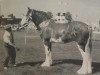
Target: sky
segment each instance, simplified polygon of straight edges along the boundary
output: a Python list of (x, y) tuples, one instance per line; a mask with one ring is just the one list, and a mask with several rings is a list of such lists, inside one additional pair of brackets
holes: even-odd
[(95, 23), (93, 24), (98, 24), (98, 22), (100, 19), (100, 0), (2, 0), (0, 1), (1, 7), (1, 11), (3, 12), (0, 12), (6, 16), (9, 14), (13, 13), (16, 17), (22, 17), (24, 13), (25, 15), (27, 11), (27, 7), (31, 7), (29, 8), (45, 11), (49, 11), (53, 13), (54, 14), (56, 14), (58, 12), (71, 12), (72, 16), (74, 20), (79, 20), (90, 24)]

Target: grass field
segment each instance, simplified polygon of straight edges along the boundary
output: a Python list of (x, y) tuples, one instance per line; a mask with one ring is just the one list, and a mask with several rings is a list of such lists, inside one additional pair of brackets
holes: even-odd
[[(3, 66), (2, 66), (4, 59), (4, 49), (3, 45), (2, 38), (4, 31), (5, 30), (0, 29), (0, 75), (77, 75), (76, 72), (81, 66), (82, 60), (80, 52), (79, 52), (77, 47), (75, 43), (73, 42), (65, 44), (53, 44), (52, 53), (53, 62), (53, 66), (52, 66), (48, 68), (43, 68), (40, 66), (43, 61), (44, 61), (45, 57), (44, 49), (42, 41), (39, 36), (39, 33), (30, 32), (32, 33), (32, 36), (38, 36), (36, 37), (28, 38), (27, 41), (26, 45), (25, 43), (25, 39), (24, 34), (25, 36), (25, 31), (22, 31), (14, 32), (15, 41), (16, 45), (20, 48), (20, 51), (16, 51), (17, 55), (16, 59), (17, 67), (9, 67), (9, 69), (7, 70), (3, 70)], [(93, 74), (87, 74), (90, 75), (100, 75), (100, 41), (93, 41), (93, 50), (92, 54), (93, 60)]]

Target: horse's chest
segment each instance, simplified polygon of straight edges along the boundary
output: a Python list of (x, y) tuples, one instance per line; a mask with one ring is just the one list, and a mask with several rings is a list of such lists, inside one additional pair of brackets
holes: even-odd
[(58, 29), (56, 30), (52, 30), (51, 35), (51, 37), (57, 39), (61, 37), (66, 34), (66, 31), (63, 29)]

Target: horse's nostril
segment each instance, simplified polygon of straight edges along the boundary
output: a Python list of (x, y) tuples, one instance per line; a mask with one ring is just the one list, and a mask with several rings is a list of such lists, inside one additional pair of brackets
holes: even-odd
[(26, 23), (22, 24), (24, 25), (28, 24)]

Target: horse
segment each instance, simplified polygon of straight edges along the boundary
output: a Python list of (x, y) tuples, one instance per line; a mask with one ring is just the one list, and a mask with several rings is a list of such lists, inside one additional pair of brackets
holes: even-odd
[[(28, 8), (27, 14), (23, 17), (25, 18), (22, 18), (22, 20), (21, 24), (23, 27), (28, 25), (31, 20), (35, 25), (37, 29), (37, 30), (40, 34), (40, 36), (43, 42), (45, 49), (45, 53), (46, 57), (44, 62), (40, 65), (43, 67), (50, 67), (52, 64), (52, 54), (51, 56), (52, 49), (51, 51), (52, 47), (52, 44), (55, 43), (63, 43), (63, 44), (72, 42), (72, 41), (76, 42), (76, 44), (82, 56), (83, 60), (81, 68), (76, 72), (79, 74), (85, 74), (92, 73), (92, 59), (91, 55), (92, 49), (92, 31), (91, 26), (90, 28), (87, 24), (80, 21), (73, 21), (69, 23), (56, 23), (46, 12), (33, 9)], [(47, 21), (48, 25), (47, 25), (44, 27), (40, 27), (40, 24), (45, 21), (46, 21)]]

